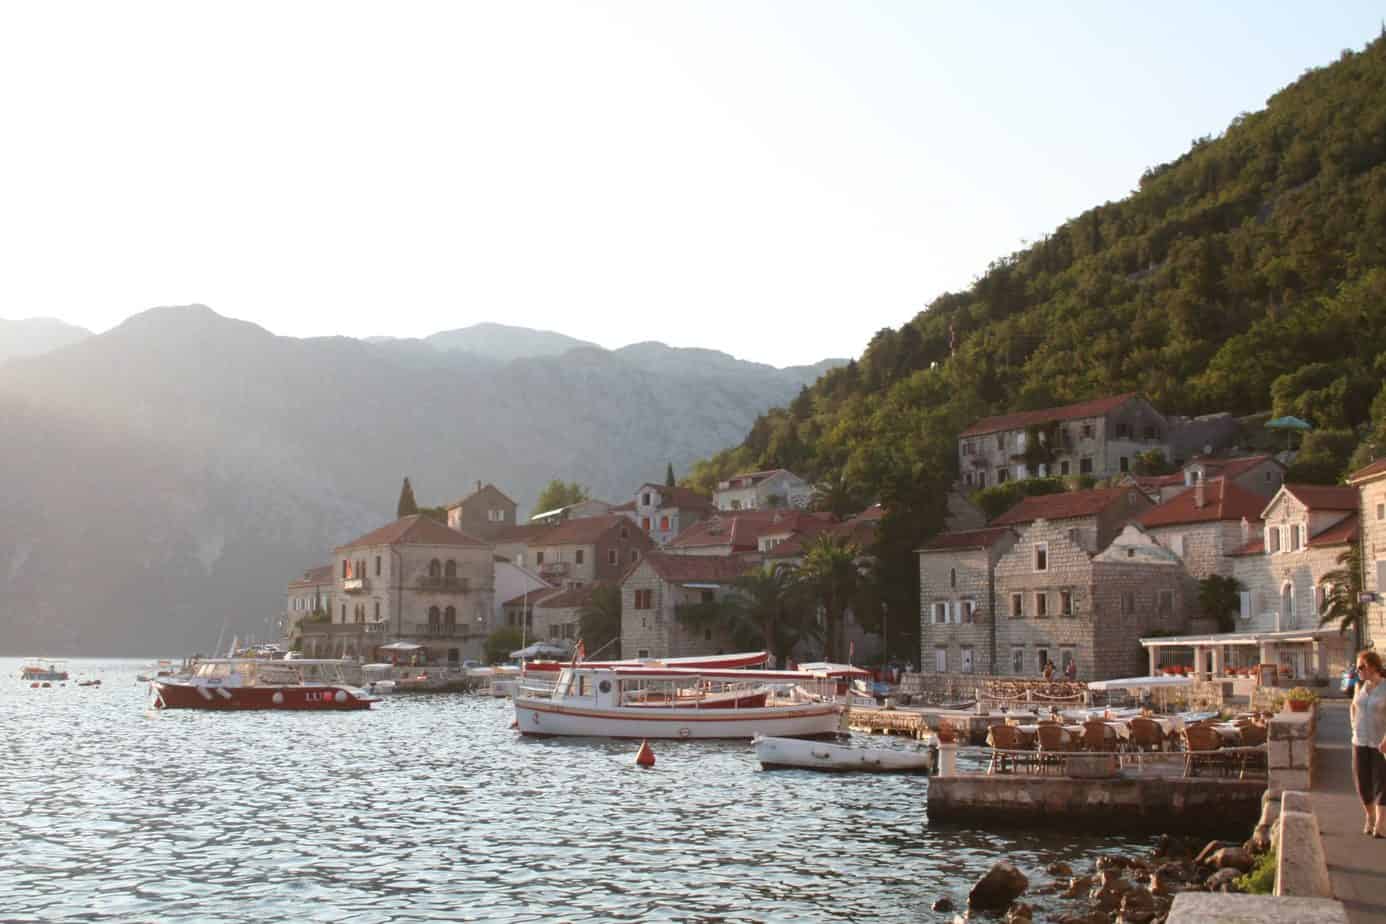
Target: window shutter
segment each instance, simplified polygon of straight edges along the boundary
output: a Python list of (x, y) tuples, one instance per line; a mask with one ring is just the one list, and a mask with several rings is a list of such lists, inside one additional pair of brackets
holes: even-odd
[(1386, 561), (1376, 561), (1376, 576), (1377, 580), (1376, 587), (1377, 592), (1386, 591)]
[(1252, 615), (1252, 594), (1248, 591), (1243, 591), (1239, 593), (1240, 601), (1240, 617), (1244, 620), (1249, 620)]

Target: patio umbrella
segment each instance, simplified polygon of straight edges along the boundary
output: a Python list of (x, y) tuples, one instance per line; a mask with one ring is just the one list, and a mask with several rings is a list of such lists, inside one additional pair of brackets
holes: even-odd
[(1291, 431), (1309, 431), (1313, 429), (1311, 424), (1301, 418), (1287, 415), (1270, 420), (1264, 425), (1268, 429), (1279, 429), (1287, 432), (1287, 448), (1289, 447), (1290, 435)]

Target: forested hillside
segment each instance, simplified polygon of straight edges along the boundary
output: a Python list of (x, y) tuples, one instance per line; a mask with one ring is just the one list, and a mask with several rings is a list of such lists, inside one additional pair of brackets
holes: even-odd
[(1239, 115), (1220, 137), (1198, 138), (1178, 160), (1147, 169), (1130, 197), (1090, 209), (1027, 248), (992, 262), (967, 291), (943, 294), (899, 330), (880, 330), (859, 360), (828, 373), (789, 405), (760, 417), (743, 443), (697, 465), (687, 482), (705, 490), (730, 471), (782, 466), (866, 501), (884, 499), (912, 521), (891, 523), (882, 549), (905, 580), (915, 544), (938, 524), (938, 491), (954, 476), (953, 438), (969, 422), (984, 415), (1058, 404), (1124, 391), (1142, 391), (1166, 414), (1292, 412), (1318, 428), (1305, 442), (1297, 475), (1331, 481), (1366, 454), (1371, 440), (1386, 450), (1386, 435), (1375, 432), (1386, 411), (1386, 151), (1386, 34), (1360, 51), (1307, 74), (1272, 97), (1263, 111)]

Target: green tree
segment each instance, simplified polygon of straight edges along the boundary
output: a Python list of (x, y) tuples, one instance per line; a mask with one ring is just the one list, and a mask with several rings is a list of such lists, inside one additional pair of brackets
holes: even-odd
[(409, 479), (406, 475), (403, 481), (397, 505), (397, 518), (418, 514), (419, 511)]
[(822, 609), (824, 620), (824, 641), (825, 655), (829, 660), (844, 661), (846, 654), (842, 641), (842, 624), (845, 611), (861, 598), (867, 582), (860, 559), (860, 551), (856, 545), (838, 536), (822, 532), (807, 546), (803, 562), (798, 569), (799, 582)]
[(494, 630), (487, 638), (484, 644), (484, 655), (489, 665), (508, 661), (510, 652), (520, 649), (525, 644), (520, 627), (503, 626)]
[(622, 597), (620, 585), (603, 583), (593, 586), (590, 602), (579, 610), (579, 630), (587, 652), (594, 654), (601, 651), (603, 659), (619, 659), (622, 616)]
[(1243, 584), (1235, 578), (1228, 576), (1213, 574), (1199, 581), (1197, 595), (1200, 611), (1205, 618), (1216, 619), (1221, 633), (1233, 632), (1235, 628), (1235, 615), (1240, 609), (1240, 592)]
[(734, 579), (730, 592), (720, 599), (681, 605), (676, 608), (676, 618), (687, 627), (697, 630), (709, 629), (728, 638), (735, 648), (762, 648), (774, 655), (778, 665), (786, 662), (796, 644), (801, 641), (818, 638), (820, 633), (811, 607), (807, 605), (794, 568), (785, 562), (771, 566), (764, 566)]
[(1322, 582), (1328, 586), (1320, 613), (1320, 625), (1327, 625), (1334, 622), (1338, 623), (1340, 634), (1345, 634), (1351, 629), (1354, 634), (1354, 648), (1362, 648), (1365, 631), (1365, 605), (1359, 601), (1363, 589), (1362, 566), (1362, 550), (1360, 544), (1353, 542), (1338, 557), (1337, 562), (1340, 567), (1324, 575)]
[(676, 479), (672, 462), (669, 462), (666, 469), (665, 486), (670, 487), (676, 487)]
[(1162, 450), (1158, 449), (1152, 449), (1145, 452), (1137, 453), (1133, 466), (1134, 474), (1144, 476), (1170, 475), (1179, 469), (1166, 459)]
[(417, 513), (424, 516), (446, 525), (448, 521), (447, 512), (447, 508), (442, 506), (434, 507), (418, 507)]
[(582, 502), (590, 498), (588, 489), (575, 481), (567, 482), (555, 479), (550, 481), (541, 492), (535, 503), (535, 512), (546, 512)]
[(827, 474), (813, 486), (812, 505), (814, 510), (831, 513), (838, 520), (844, 519), (862, 509), (863, 505), (853, 491), (842, 471)]

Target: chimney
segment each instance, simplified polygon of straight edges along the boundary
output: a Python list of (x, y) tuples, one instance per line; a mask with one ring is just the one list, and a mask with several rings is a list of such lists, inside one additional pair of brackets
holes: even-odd
[(1206, 505), (1205, 486), (1205, 480), (1201, 478), (1195, 483), (1194, 490), (1194, 508), (1201, 509)]
[(1240, 522), (1242, 542), (1243, 546), (1247, 545), (1250, 541), (1250, 537), (1251, 529), (1250, 524), (1247, 518), (1243, 516)]

